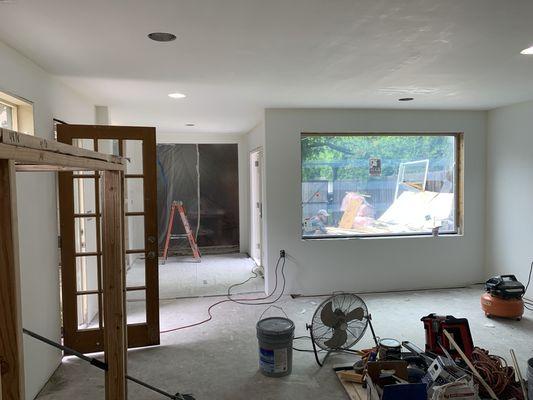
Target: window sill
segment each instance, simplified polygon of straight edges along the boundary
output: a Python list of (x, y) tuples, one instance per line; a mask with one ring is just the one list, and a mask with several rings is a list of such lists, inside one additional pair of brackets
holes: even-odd
[(452, 232), (448, 233), (444, 233), (437, 236), (433, 236), (432, 234), (409, 234), (405, 235), (397, 234), (399, 235), (376, 236), (366, 235), (368, 236), (349, 236), (327, 237), (301, 237), (301, 241), (319, 241), (354, 240), (372, 240), (376, 239), (380, 240), (387, 239), (429, 239), (452, 238), (459, 238), (464, 236), (464, 233), (460, 232)]

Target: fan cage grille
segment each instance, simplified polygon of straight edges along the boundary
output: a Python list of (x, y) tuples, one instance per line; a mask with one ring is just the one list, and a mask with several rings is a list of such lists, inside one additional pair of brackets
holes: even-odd
[[(363, 300), (357, 295), (350, 293), (340, 293), (332, 296), (323, 301), (317, 308), (313, 316), (311, 324), (311, 331), (315, 344), (323, 350), (341, 349), (348, 349), (354, 346), (364, 335), (368, 326), (369, 315), (367, 306)], [(355, 319), (346, 323), (348, 324), (346, 329), (347, 337), (346, 342), (341, 346), (334, 348), (330, 347), (324, 343), (332, 338), (334, 329), (325, 325), (321, 318), (321, 313), (324, 308), (331, 300), (333, 311), (340, 310), (346, 315), (351, 311), (361, 307), (365, 316), (360, 320)]]

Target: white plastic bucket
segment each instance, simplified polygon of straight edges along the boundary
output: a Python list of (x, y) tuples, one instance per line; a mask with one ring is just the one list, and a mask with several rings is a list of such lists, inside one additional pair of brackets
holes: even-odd
[(272, 317), (259, 320), (256, 326), (259, 349), (259, 364), (260, 370), (265, 376), (274, 377), (282, 377), (290, 374), (292, 370), (292, 350), (295, 326), (290, 319), (282, 317)]

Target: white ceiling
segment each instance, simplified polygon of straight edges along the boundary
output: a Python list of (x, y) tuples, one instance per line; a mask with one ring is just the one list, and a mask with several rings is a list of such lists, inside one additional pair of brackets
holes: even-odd
[[(533, 43), (533, 0), (144, 0), (15, 0), (10, 3), (0, 3), (0, 39), (18, 50), (99, 104), (109, 105), (113, 124), (156, 125), (162, 132), (244, 133), (259, 123), (264, 107), (337, 107), (447, 109), (487, 109), (533, 98), (533, 56), (521, 56), (519, 52)], [(178, 35), (178, 40), (170, 43), (155, 43), (145, 37), (152, 31), (168, 31)], [(183, 100), (172, 100), (166, 96), (171, 92), (183, 92), (189, 96)], [(412, 103), (399, 103), (396, 99), (408, 96), (416, 98)], [(185, 123), (196, 123), (196, 128), (186, 128)]]

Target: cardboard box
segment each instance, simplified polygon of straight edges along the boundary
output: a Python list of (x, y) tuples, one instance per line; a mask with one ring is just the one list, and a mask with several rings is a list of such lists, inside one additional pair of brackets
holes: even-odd
[(395, 378), (391, 378), (392, 374), (405, 382), (408, 378), (406, 361), (380, 361), (376, 362), (369, 362), (367, 365), (367, 374), (366, 378), (367, 388), (367, 395), (369, 400), (427, 400), (427, 388), (425, 383), (394, 383)]

